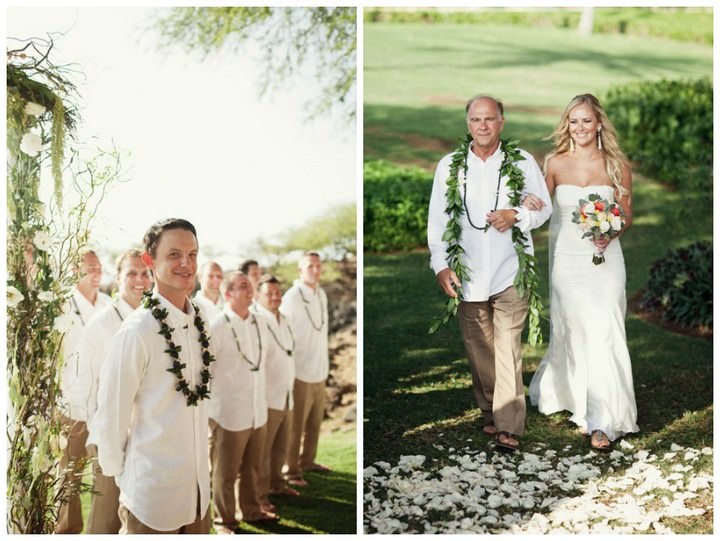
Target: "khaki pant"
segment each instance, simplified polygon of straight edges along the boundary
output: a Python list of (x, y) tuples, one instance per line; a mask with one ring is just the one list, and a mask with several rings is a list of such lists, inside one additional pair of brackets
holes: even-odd
[(239, 431), (225, 430), (211, 418), (210, 423), (210, 453), (212, 474), (213, 501), (215, 508), (215, 522), (230, 528), (237, 526), (239, 510), (243, 520), (252, 521), (262, 517), (261, 501), (258, 480), (259, 471), (262, 466), (266, 432), (266, 424), (259, 428)]
[(210, 519), (209, 508), (203, 517), (200, 516), (200, 494), (198, 488), (197, 499), (198, 502), (196, 519), (193, 523), (185, 525), (177, 529), (166, 531), (155, 530), (144, 524), (127, 509), (124, 505), (120, 504), (118, 512), (121, 524), (120, 534), (209, 534), (210, 530)]
[(67, 439), (67, 446), (60, 462), (60, 469), (65, 472), (63, 483), (67, 485), (65, 489), (73, 493), (60, 507), (55, 533), (60, 534), (78, 534), (82, 532), (83, 526), (83, 521), (79, 489), (84, 468), (77, 468), (83, 459), (87, 457), (86, 443), (88, 435), (87, 427), (85, 421), (76, 421), (62, 415), (61, 420), (63, 433)]
[(296, 379), (294, 385), (294, 405), (287, 459), (288, 465), (288, 476), (298, 476), (302, 474), (303, 469), (309, 467), (315, 463), (321, 424), (324, 418), (326, 398), (325, 389), (325, 382), (309, 383)]
[(121, 526), (118, 510), (119, 505), (118, 501), (120, 492), (113, 477), (103, 475), (102, 470), (97, 460), (97, 447), (91, 444), (87, 449), (90, 456), (94, 458), (93, 465), (93, 487), (91, 499), (91, 509), (88, 518), (86, 533), (93, 534), (117, 534)]
[(505, 431), (517, 435), (522, 435), (524, 430), (526, 407), (522, 377), (521, 336), (527, 314), (527, 299), (519, 296), (516, 289), (512, 286), (482, 302), (461, 302), (458, 311), (458, 319), (471, 370), (475, 398), (487, 422), (493, 422), (498, 431)]
[(267, 430), (263, 466), (260, 472), (259, 486), (262, 500), (266, 501), (270, 492), (285, 487), (285, 481), (282, 473), (282, 469), (286, 461), (292, 413), (287, 408), (283, 410), (268, 409), (268, 415)]

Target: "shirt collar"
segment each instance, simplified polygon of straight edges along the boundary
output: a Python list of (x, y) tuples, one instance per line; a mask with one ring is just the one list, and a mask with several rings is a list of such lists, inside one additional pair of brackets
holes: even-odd
[(319, 285), (314, 289), (306, 284), (300, 279), (296, 279), (293, 284), (300, 288), (309, 295), (315, 296), (319, 294), (320, 289)]
[(502, 155), (502, 142), (499, 143), (497, 148), (495, 152), (486, 159), (488, 160), (483, 160), (472, 151), (473, 142), (468, 148), (468, 161), (474, 161), (480, 163), (490, 163), (496, 161), (500, 159)]
[(186, 296), (185, 299), (185, 306), (190, 308), (191, 313), (189, 314), (184, 311), (179, 309), (172, 303), (164, 297), (155, 288), (154, 294), (159, 300), (162, 307), (167, 309), (169, 316), (175, 327), (187, 325), (188, 323), (193, 324), (195, 313), (190, 302)]

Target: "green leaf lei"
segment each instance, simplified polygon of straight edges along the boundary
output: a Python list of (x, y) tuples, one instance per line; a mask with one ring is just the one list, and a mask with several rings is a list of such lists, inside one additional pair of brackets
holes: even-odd
[(180, 345), (175, 345), (172, 339), (172, 333), (174, 329), (169, 326), (166, 321), (169, 312), (164, 308), (159, 308), (160, 301), (149, 292), (144, 292), (143, 297), (143, 306), (151, 311), (152, 315), (160, 324), (160, 330), (158, 334), (162, 335), (166, 340), (168, 347), (165, 351), (173, 359), (171, 368), (166, 371), (173, 373), (178, 380), (175, 390), (181, 392), (185, 397), (188, 406), (196, 406), (199, 400), (209, 399), (210, 395), (208, 385), (211, 378), (209, 367), (215, 359), (208, 349), (210, 340), (205, 330), (205, 324), (200, 315), (198, 307), (192, 304), (195, 313), (194, 324), (200, 335), (199, 341), (202, 349), (202, 358), (203, 368), (200, 375), (201, 383), (196, 385), (194, 392), (182, 373), (182, 369), (187, 365), (179, 361)]
[[(471, 134), (467, 134), (451, 157), (450, 172), (447, 183), (445, 212), (450, 216), (442, 240), (447, 242), (447, 260), (450, 269), (454, 271), (460, 281), (464, 283), (469, 277), (469, 270), (460, 258), (466, 253), (461, 243), (462, 229), (461, 217), (466, 212), (460, 189), (458, 174), (461, 168), (467, 176), (467, 157), (472, 139)], [(538, 281), (535, 256), (527, 253), (528, 239), (518, 226), (512, 226), (512, 239), (518, 259), (518, 270), (513, 283), (521, 296), (527, 293), (528, 299), (528, 319), (529, 325), (528, 342), (532, 347), (542, 343), (542, 336), (540, 330), (540, 315), (542, 311), (542, 302), (538, 293)], [(509, 199), (513, 207), (520, 206), (526, 178), (516, 163), (525, 159), (518, 149), (516, 140), (501, 140), (501, 148), (503, 159), (499, 174), (507, 179), (506, 184), (510, 190)], [(433, 322), (429, 329), (429, 334), (434, 334), (443, 325), (456, 315), (459, 304), (462, 299), (462, 286), (457, 290), (458, 296), (448, 300), (443, 314)]]

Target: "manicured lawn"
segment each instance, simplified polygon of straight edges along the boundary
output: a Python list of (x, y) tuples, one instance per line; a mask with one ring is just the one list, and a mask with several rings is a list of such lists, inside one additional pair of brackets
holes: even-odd
[(645, 37), (599, 34), (581, 38), (573, 29), (544, 29), (497, 25), (407, 24), (374, 23), (364, 25), (364, 154), (366, 158), (380, 158), (400, 163), (411, 163), (432, 167), (443, 153), (451, 150), (456, 140), (463, 135), (465, 100), (474, 94), (487, 93), (498, 97), (506, 103), (506, 135), (520, 138), (523, 146), (540, 156), (551, 147), (542, 139), (551, 133), (564, 106), (577, 94), (591, 92), (600, 96), (612, 86), (636, 81), (712, 76), (712, 46)]

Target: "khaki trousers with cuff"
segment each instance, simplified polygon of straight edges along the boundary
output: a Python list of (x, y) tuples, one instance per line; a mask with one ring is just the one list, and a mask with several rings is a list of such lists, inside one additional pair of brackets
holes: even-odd
[(526, 406), (522, 376), (521, 337), (527, 315), (527, 298), (519, 296), (516, 287), (512, 286), (482, 302), (461, 302), (458, 311), (458, 319), (471, 370), (474, 395), (487, 423), (492, 422), (498, 431), (505, 431), (519, 436), (524, 433)]
[(287, 460), (288, 466), (287, 477), (302, 476), (302, 470), (314, 464), (318, 446), (321, 425), (324, 418), (326, 398), (325, 387), (325, 381), (310, 383), (295, 379), (293, 395), (294, 403)]

